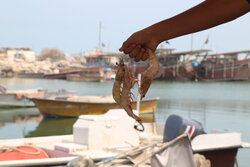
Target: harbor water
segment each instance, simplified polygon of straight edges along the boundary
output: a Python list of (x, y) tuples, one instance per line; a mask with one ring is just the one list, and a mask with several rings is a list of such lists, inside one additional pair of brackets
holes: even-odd
[[(160, 97), (155, 115), (156, 122), (160, 123), (164, 123), (169, 115), (173, 114), (177, 114), (186, 118), (194, 119), (202, 123), (206, 132), (210, 132), (213, 130), (238, 132), (242, 133), (242, 140), (250, 143), (250, 82), (174, 82), (154, 81), (146, 96), (147, 98)], [(73, 125), (77, 118), (44, 119), (36, 107), (32, 108), (0, 108), (0, 139), (10, 139), (41, 136), (56, 135), (71, 134)], [(30, 89), (41, 88), (53, 91), (63, 88), (72, 91), (76, 91), (80, 95), (110, 95), (112, 90), (112, 82), (104, 82), (100, 83), (96, 82), (91, 83), (87, 82), (77, 82), (61, 80), (33, 79), (22, 79), (14, 78), (12, 79), (0, 78), (0, 85), (1, 85), (9, 89)], [(241, 149), (238, 153), (238, 162), (240, 167), (248, 167), (250, 162), (250, 149)], [(133, 91), (136, 97), (136, 87)]]

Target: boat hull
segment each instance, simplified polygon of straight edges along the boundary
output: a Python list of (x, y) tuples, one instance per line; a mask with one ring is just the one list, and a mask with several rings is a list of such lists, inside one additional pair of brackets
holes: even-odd
[(16, 94), (12, 93), (14, 94), (0, 94), (0, 107), (34, 107), (35, 105), (34, 103), (27, 98), (26, 97), (18, 98), (17, 98)]
[(21, 78), (44, 78), (44, 73), (22, 73), (18, 74), (18, 77)]
[[(81, 115), (98, 115), (106, 113), (108, 110), (113, 109), (121, 109), (120, 105), (119, 105), (114, 102), (106, 103), (98, 102), (100, 103), (88, 102), (71, 101), (63, 100), (54, 100), (48, 99), (32, 98), (29, 100), (33, 101), (41, 113), (48, 117), (77, 117)], [(149, 100), (145, 100), (141, 101), (140, 106), (140, 114), (145, 114), (154, 113), (156, 110), (157, 104), (157, 100), (158, 102), (159, 98), (154, 98), (156, 99)], [(132, 102), (132, 108), (136, 110), (136, 102)]]
[(84, 77), (78, 74), (69, 74), (67, 75), (66, 76), (66, 80), (71, 81), (77, 81), (92, 82), (101, 82), (103, 78), (104, 77)]
[(238, 147), (234, 148), (223, 149), (215, 150), (217, 149), (207, 151), (199, 152), (197, 153), (204, 155), (209, 161), (210, 159), (211, 165), (213, 167), (223, 167), (221, 166), (230, 167), (234, 167), (235, 163), (235, 159), (237, 155), (238, 149)]

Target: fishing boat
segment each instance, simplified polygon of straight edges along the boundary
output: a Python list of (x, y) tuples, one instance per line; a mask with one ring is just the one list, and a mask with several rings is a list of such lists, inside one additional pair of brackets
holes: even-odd
[(99, 82), (103, 80), (104, 72), (101, 66), (96, 66), (98, 67), (92, 66), (94, 67), (84, 67), (81, 72), (80, 72), (76, 74), (68, 74), (66, 75), (66, 79), (69, 81), (78, 81), (95, 82)]
[(8, 90), (5, 88), (1, 86), (0, 97), (0, 107), (34, 107), (34, 103), (27, 98), (28, 97), (44, 97), (45, 91), (45, 90), (36, 89), (22, 90)]
[(76, 92), (70, 91), (68, 91), (64, 89), (60, 89), (57, 91), (49, 91), (45, 89), (33, 89), (15, 90), (11, 90), (7, 89), (2, 86), (0, 86), (0, 107), (35, 107), (35, 105), (31, 100), (30, 102), (29, 98), (45, 98), (49, 99), (62, 98), (66, 98), (72, 96), (76, 96)]
[[(4, 140), (0, 140), (0, 166), (64, 166), (68, 164), (73, 167), (77, 163), (91, 162), (97, 166), (112, 166), (113, 163), (116, 166), (121, 166), (125, 164), (129, 166), (139, 165), (143, 166), (155, 164), (161, 165), (174, 163), (176, 167), (182, 167), (184, 163), (188, 167), (195, 167), (195, 156), (204, 157), (203, 162), (199, 161), (200, 163), (207, 162), (208, 167), (222, 167), (220, 166), (233, 167), (236, 162), (236, 155), (239, 148), (250, 148), (250, 143), (242, 142), (240, 133), (234, 132), (221, 132), (206, 134), (193, 135), (197, 130), (188, 126), (182, 126), (183, 124), (178, 122), (170, 128), (167, 128), (167, 122), (165, 125), (153, 123), (142, 123), (140, 126), (144, 127), (144, 131), (140, 131), (132, 118), (128, 116), (124, 110), (120, 109), (113, 109), (103, 115), (88, 115), (80, 116), (73, 126), (73, 134), (67, 135), (51, 136)], [(175, 133), (174, 126), (183, 128), (186, 132)], [(170, 134), (177, 135), (169, 141), (164, 141), (164, 138)], [(34, 150), (23, 150), (25, 146)], [(10, 151), (12, 157), (6, 158), (6, 154), (10, 155)], [(9, 152), (3, 151), (7, 149)], [(22, 154), (30, 154), (25, 156)], [(170, 130), (170, 133), (165, 130)], [(17, 158), (16, 154), (20, 155)]]
[(51, 73), (45, 74), (44, 73), (44, 78), (49, 79), (66, 79), (66, 75), (69, 74), (75, 74), (79, 72), (80, 71), (73, 71), (71, 72), (67, 72), (53, 73), (49, 74)]
[(79, 73), (75, 74), (68, 74), (66, 75), (66, 79), (69, 81), (76, 81), (93, 82), (111, 81), (112, 81), (112, 78), (115, 74), (113, 70), (109, 67), (99, 66), (91, 66), (87, 67), (84, 67)]
[(44, 73), (40, 73), (26, 72), (22, 72), (24, 73), (19, 73), (18, 76), (20, 78), (44, 78)]
[[(188, 51), (178, 52), (173, 52), (174, 49), (157, 49), (156, 51), (156, 55), (158, 59), (160, 65), (160, 69), (156, 77), (155, 76), (155, 80), (193, 80), (198, 67), (199, 63), (205, 55), (207, 55), (210, 50), (206, 50), (204, 49)], [(130, 66), (130, 70), (135, 74), (136, 77), (139, 73), (141, 73), (147, 69), (149, 65), (149, 61), (144, 61), (136, 62), (127, 58), (124, 58), (125, 61), (129, 62)]]
[(196, 76), (194, 77), (198, 80), (209, 81), (246, 81), (250, 80), (250, 66), (249, 68), (250, 60), (249, 56), (250, 54), (250, 50), (244, 50), (242, 51), (230, 52), (215, 54), (208, 55), (204, 57), (203, 61), (201, 61), (197, 69)]
[[(118, 109), (122, 107), (116, 103), (111, 95), (107, 95), (109, 96), (76, 96), (65, 99), (58, 99), (36, 98), (30, 98), (31, 101), (35, 103), (36, 106), (42, 114), (48, 117), (77, 117), (81, 115), (85, 115), (102, 114), (106, 113), (108, 110), (113, 109)], [(157, 97), (152, 99), (142, 100), (140, 103), (140, 114), (148, 114), (156, 112), (157, 102), (161, 98)], [(132, 104), (132, 109), (136, 109), (137, 102), (135, 100)]]

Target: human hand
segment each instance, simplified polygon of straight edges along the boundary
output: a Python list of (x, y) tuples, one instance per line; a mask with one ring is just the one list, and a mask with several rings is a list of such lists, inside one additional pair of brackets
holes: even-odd
[(129, 55), (130, 58), (135, 58), (133, 59), (137, 62), (141, 60), (144, 61), (148, 59), (149, 55), (147, 51), (147, 48), (152, 49), (150, 50), (155, 51), (159, 43), (154, 37), (150, 31), (146, 29), (144, 29), (133, 34), (124, 42), (122, 46), (119, 50), (120, 51), (124, 52), (124, 53)]

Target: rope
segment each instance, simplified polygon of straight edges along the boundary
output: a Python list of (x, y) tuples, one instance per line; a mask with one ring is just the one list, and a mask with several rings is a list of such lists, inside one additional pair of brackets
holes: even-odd
[[(41, 153), (41, 149), (35, 146), (31, 145), (22, 145), (18, 146), (6, 146), (0, 147), (0, 153), (2, 152), (6, 152), (17, 151), (22, 153), (29, 154), (37, 155)], [(32, 148), (36, 150), (36, 152), (33, 152), (25, 151), (21, 149), (18, 148), (21, 147), (27, 147)], [(45, 151), (44, 153), (46, 154)]]
[(135, 147), (131, 149), (120, 153), (113, 157), (106, 159), (103, 160), (97, 163), (96, 164), (97, 167), (99, 166), (99, 167), (105, 164), (105, 165), (109, 164), (111, 166), (113, 163), (113, 161), (121, 158), (128, 157), (126, 156), (137, 154), (137, 153), (142, 151), (150, 147), (152, 147), (160, 143), (158, 142), (154, 142), (156, 143), (151, 143), (147, 145), (143, 146), (140, 145)]

